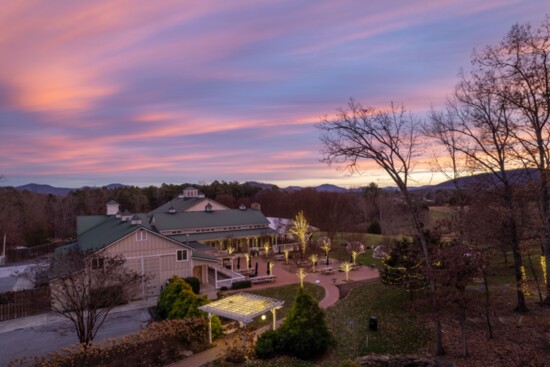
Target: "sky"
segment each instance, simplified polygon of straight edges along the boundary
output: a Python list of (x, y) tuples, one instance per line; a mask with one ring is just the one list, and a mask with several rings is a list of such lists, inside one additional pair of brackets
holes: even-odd
[[(159, 185), (163, 183), (207, 183), (215, 180), (268, 182), (284, 187), (290, 185), (311, 186), (328, 183), (350, 188), (374, 182), (382, 186), (391, 184), (385, 174), (370, 164), (363, 165), (361, 174), (351, 175), (321, 162), (320, 132), (314, 125), (353, 98), (366, 106), (385, 108), (394, 100), (422, 119), (431, 106), (442, 106), (455, 85), (460, 68), (468, 69), (472, 49), (498, 43), (514, 23), (538, 25), (550, 10), (550, 2), (537, 0), (377, 1), (320, 0), (242, 1), (134, 1), (5, 1), (0, 8), (0, 172), (3, 186), (15, 186), (32, 182), (65, 187), (100, 186), (115, 182), (138, 186)], [(429, 151), (417, 164), (414, 184), (438, 183), (443, 177), (431, 171)]]

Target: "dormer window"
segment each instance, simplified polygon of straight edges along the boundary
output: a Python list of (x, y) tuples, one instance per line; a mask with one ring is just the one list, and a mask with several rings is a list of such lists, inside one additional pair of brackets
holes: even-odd
[(205, 207), (205, 212), (212, 212), (212, 206), (209, 202)]

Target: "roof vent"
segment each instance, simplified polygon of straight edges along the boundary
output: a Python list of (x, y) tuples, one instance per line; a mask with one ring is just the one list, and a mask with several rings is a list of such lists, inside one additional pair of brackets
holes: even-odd
[(120, 219), (122, 217), (122, 213), (120, 210), (116, 213), (115, 217), (118, 219)]
[(239, 209), (244, 211), (245, 209), (246, 211), (246, 206), (243, 204), (242, 203), (239, 207)]
[(131, 220), (131, 224), (134, 225), (141, 225), (142, 222), (140, 217), (137, 215), (133, 215), (135, 216), (132, 216)]
[(212, 212), (212, 206), (209, 202), (205, 207), (205, 212)]
[(171, 205), (168, 211), (169, 214), (174, 214), (176, 213), (176, 209), (172, 206)]

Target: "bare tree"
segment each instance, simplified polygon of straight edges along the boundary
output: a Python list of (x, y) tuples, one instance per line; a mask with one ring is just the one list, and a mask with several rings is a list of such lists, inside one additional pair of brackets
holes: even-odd
[[(393, 104), (386, 110), (379, 110), (371, 108), (365, 108), (358, 102), (350, 100), (347, 109), (339, 109), (333, 118), (326, 118), (317, 127), (322, 131), (321, 140), (323, 147), (323, 161), (330, 165), (335, 164), (344, 164), (345, 168), (353, 172), (360, 172), (359, 164), (365, 161), (372, 161), (384, 170), (391, 178), (398, 188), (410, 213), (415, 230), (420, 239), (425, 265), (428, 274), (432, 273), (432, 263), (417, 201), (411, 195), (408, 188), (408, 184), (413, 166), (413, 160), (422, 146), (418, 139), (420, 130), (416, 119), (405, 111), (404, 107)], [(441, 335), (441, 325), (439, 317), (434, 312), (435, 340), (435, 354), (440, 355), (444, 354)], [(431, 279), (430, 284), (432, 299), (435, 303), (435, 282)]]
[(91, 343), (114, 307), (135, 298), (138, 293), (149, 281), (152, 277), (137, 272), (126, 267), (124, 257), (120, 255), (95, 254), (81, 251), (77, 248), (56, 252), (49, 270), (49, 274), (52, 299), (52, 310), (71, 321), (77, 334), (80, 343), (87, 346)]
[[(550, 155), (549, 151), (550, 143), (550, 16), (547, 16), (537, 29), (533, 29), (529, 24), (521, 25), (517, 24), (513, 26), (501, 43), (495, 46), (489, 46), (478, 52), (474, 52), (472, 62), (475, 75), (480, 76), (490, 74), (494, 79), (494, 91), (503, 101), (509, 105), (513, 112), (512, 116), (517, 126), (515, 134), (518, 141), (518, 157), (522, 159), (526, 167), (535, 168), (540, 173), (539, 200), (545, 223), (543, 231), (543, 251), (546, 258), (546, 275), (550, 277), (550, 194), (549, 181)], [(545, 303), (550, 305), (550, 281), (547, 285)]]
[(512, 179), (508, 170), (518, 166), (513, 154), (514, 149), (516, 125), (513, 120), (513, 114), (509, 104), (502, 100), (495, 92), (495, 79), (493, 73), (478, 74), (474, 73), (469, 77), (463, 76), (456, 88), (453, 98), (447, 103), (447, 110), (446, 114), (431, 112), (432, 133), (442, 141), (442, 133), (453, 136), (455, 140), (446, 140), (446, 144), (452, 145), (451, 149), (462, 154), (466, 157), (466, 162), (474, 172), (485, 172), (490, 174), (485, 177), (494, 192), (498, 193), (503, 202), (503, 209), (506, 213), (503, 225), (509, 236), (510, 246), (513, 253), (516, 282), (517, 302), (516, 312), (527, 312), (524, 293), (522, 287), (522, 273), (521, 269), (523, 265), (520, 246), (520, 239), (517, 221), (514, 215), (514, 200), (512, 184)]

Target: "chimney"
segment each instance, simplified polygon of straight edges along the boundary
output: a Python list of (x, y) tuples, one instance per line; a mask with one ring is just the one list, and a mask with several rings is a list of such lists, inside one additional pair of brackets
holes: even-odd
[(251, 205), (251, 209), (259, 211), (261, 211), (261, 207), (260, 203), (252, 203)]
[(112, 216), (116, 215), (119, 211), (119, 203), (113, 200), (110, 200), (106, 205), (106, 215)]

